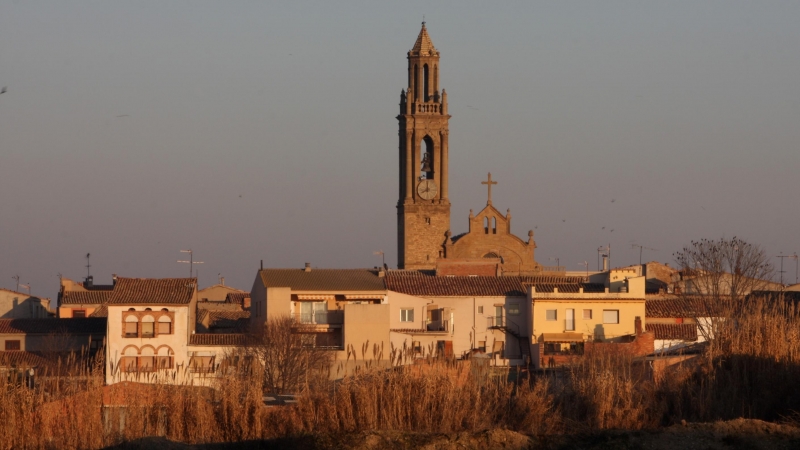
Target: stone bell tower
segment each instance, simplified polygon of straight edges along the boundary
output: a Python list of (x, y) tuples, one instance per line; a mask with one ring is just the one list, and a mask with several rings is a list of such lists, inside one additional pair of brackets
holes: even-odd
[(398, 214), (398, 267), (406, 269), (435, 269), (437, 258), (444, 256), (444, 246), (450, 226), (450, 204), (448, 196), (448, 129), (447, 95), (443, 88), (439, 93), (439, 53), (434, 47), (423, 21), (421, 30), (413, 47), (408, 53), (408, 88), (401, 91), (399, 120), (399, 198), (397, 206)]

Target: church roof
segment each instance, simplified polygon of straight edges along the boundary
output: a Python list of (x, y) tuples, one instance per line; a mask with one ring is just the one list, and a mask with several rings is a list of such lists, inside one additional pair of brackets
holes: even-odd
[(308, 271), (301, 269), (263, 269), (259, 272), (261, 280), (265, 287), (288, 287), (295, 291), (385, 291), (386, 289), (382, 278), (378, 276), (377, 270), (363, 269), (321, 269), (313, 268)]
[[(410, 295), (423, 296), (509, 296), (522, 297), (526, 296), (526, 285), (535, 285), (537, 292), (553, 292), (553, 287), (558, 287), (559, 292), (579, 292), (579, 287), (584, 287), (585, 292), (593, 292), (594, 285), (582, 283), (581, 277), (547, 276), (436, 276), (430, 272), (422, 271), (392, 270), (387, 273), (386, 284), (389, 290)], [(603, 288), (599, 284), (601, 293)]]
[(425, 24), (423, 21), (421, 30), (415, 43), (411, 51), (411, 53), (417, 56), (430, 56), (434, 55), (438, 52), (433, 45), (430, 37), (425, 26)]

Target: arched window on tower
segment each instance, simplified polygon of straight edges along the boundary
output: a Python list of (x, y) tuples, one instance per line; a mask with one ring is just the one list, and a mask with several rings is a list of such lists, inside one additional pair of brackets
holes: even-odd
[(423, 89), (424, 101), (427, 102), (430, 100), (429, 95), (430, 90), (429, 89), (430, 84), (429, 83), (430, 78), (429, 67), (426, 63), (423, 67), (423, 74), (424, 84)]
[(415, 64), (413, 68), (413, 83), (414, 93), (413, 100), (411, 101), (416, 101), (418, 98), (417, 92), (418, 93), (420, 88), (419, 81), (419, 73), (417, 65)]
[(489, 222), (488, 217), (484, 217), (484, 228), (485, 234), (488, 234), (489, 232)]
[(426, 179), (434, 179), (434, 143), (430, 136), (425, 136), (420, 144), (421, 176)]
[(492, 234), (496, 234), (497, 230), (497, 224), (496, 217), (492, 217)]

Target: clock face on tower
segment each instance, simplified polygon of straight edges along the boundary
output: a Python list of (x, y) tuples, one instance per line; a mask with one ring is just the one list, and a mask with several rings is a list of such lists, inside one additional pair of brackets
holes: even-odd
[(431, 200), (435, 198), (438, 193), (438, 188), (434, 180), (430, 179), (425, 179), (420, 181), (417, 187), (417, 192), (420, 197), (425, 200)]

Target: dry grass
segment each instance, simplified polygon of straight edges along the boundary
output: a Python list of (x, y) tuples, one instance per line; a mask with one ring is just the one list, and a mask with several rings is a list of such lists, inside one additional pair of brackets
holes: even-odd
[[(800, 375), (800, 318), (794, 307), (759, 299), (748, 304), (737, 316), (718, 323), (716, 343), (699, 364), (681, 366), (654, 380), (645, 363), (626, 356), (594, 352), (569, 369), (531, 377), (523, 373), (425, 357), (421, 363), (408, 365), (409, 352), (393, 349), (390, 353), (391, 369), (365, 364), (358, 372), (339, 381), (322, 383), (314, 376), (302, 389), (299, 402), (293, 406), (266, 408), (263, 403), (263, 372), (233, 366), (217, 380), (213, 389), (184, 386), (156, 385), (103, 386), (102, 359), (87, 364), (83, 358), (69, 357), (30, 388), (13, 376), (0, 376), (0, 448), (100, 448), (148, 436), (160, 436), (189, 443), (231, 442), (320, 433), (333, 434), (385, 430), (447, 433), (505, 428), (533, 435), (548, 435), (586, 430), (650, 428), (685, 421), (709, 421), (742, 417), (775, 420), (797, 417), (800, 406), (800, 393), (793, 385)], [(366, 345), (360, 351), (363, 360), (379, 357), (384, 350)], [(103, 409), (103, 403), (119, 406)]]

